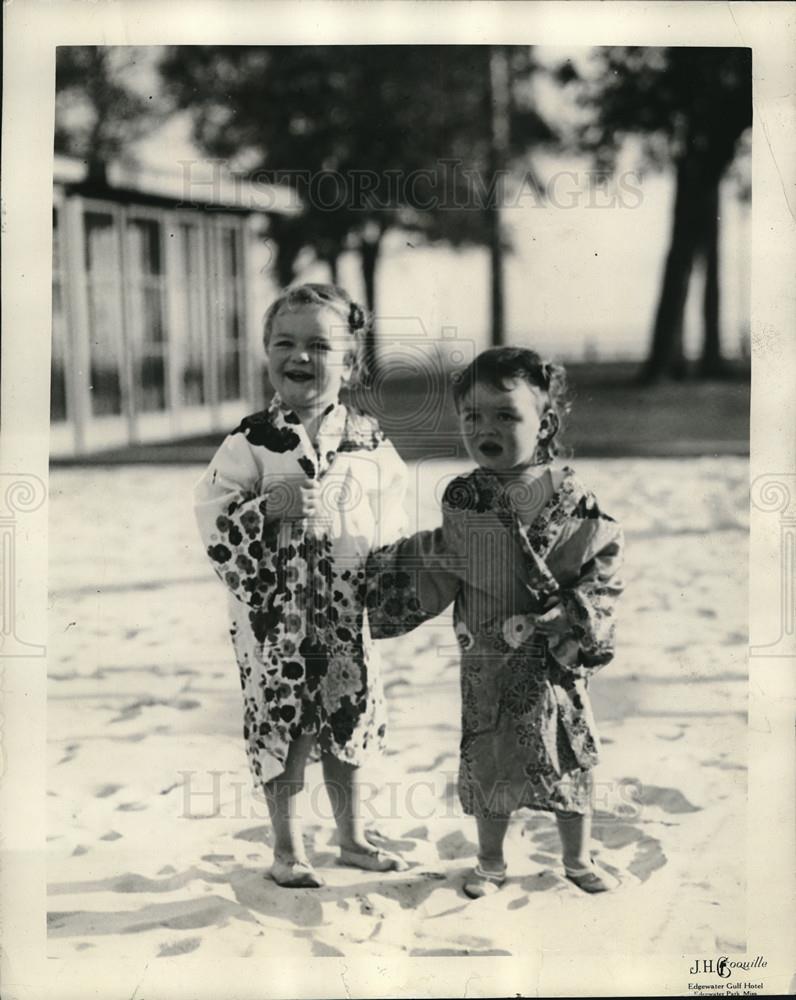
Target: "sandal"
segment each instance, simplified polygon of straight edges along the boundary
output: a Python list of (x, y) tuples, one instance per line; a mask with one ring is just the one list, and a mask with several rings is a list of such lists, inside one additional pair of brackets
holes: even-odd
[(271, 878), (281, 887), (292, 888), (319, 888), (325, 885), (323, 878), (315, 872), (309, 862), (296, 860), (286, 861), (275, 858), (269, 873)]
[(376, 849), (369, 851), (365, 851), (341, 848), (338, 862), (343, 865), (376, 872), (405, 871), (408, 867), (406, 861), (398, 855), (384, 850)]
[(593, 894), (610, 891), (620, 884), (619, 879), (609, 876), (614, 879), (614, 885), (596, 869), (593, 861), (591, 867), (578, 869), (570, 869), (565, 867), (565, 877), (585, 893)]
[(475, 899), (496, 893), (506, 880), (505, 869), (501, 872), (490, 872), (477, 865), (466, 879), (463, 886), (464, 893), (469, 897)]

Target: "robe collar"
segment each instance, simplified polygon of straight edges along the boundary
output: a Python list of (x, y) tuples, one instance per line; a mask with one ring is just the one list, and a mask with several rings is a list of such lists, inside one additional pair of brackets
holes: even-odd
[(490, 495), (499, 518), (506, 523), (512, 523), (516, 528), (520, 546), (526, 557), (534, 568), (534, 589), (556, 591), (558, 584), (546, 564), (546, 559), (558, 540), (565, 525), (580, 501), (587, 492), (571, 467), (565, 465), (560, 471), (560, 479), (551, 496), (530, 525), (523, 524), (514, 511), (498, 477), (489, 471), (478, 468), (474, 474), (479, 493)]
[(310, 438), (305, 427), (296, 413), (286, 406), (278, 393), (274, 393), (267, 409), (268, 415), (276, 428), (287, 427), (299, 437), (302, 453), (299, 462), (304, 472), (311, 478), (319, 478), (327, 472), (339, 449), (345, 435), (348, 412), (345, 406), (339, 402), (329, 404), (322, 414), (314, 443)]

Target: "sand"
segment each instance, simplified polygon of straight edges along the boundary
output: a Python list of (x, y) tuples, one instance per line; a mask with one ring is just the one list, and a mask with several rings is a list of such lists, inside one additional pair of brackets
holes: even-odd
[[(627, 559), (617, 658), (592, 682), (593, 699), (605, 749), (597, 776), (596, 855), (623, 880), (615, 893), (589, 898), (564, 879), (550, 817), (522, 810), (513, 818), (508, 841), (509, 880), (497, 895), (472, 902), (461, 893), (462, 874), (473, 864), (475, 830), (455, 799), (459, 705), (457, 662), (448, 617), (381, 646), (390, 716), (390, 750), (382, 764), (366, 771), (366, 813), (373, 836), (400, 850), (412, 865), (406, 873), (378, 875), (337, 866), (334, 832), (317, 765), (310, 768), (302, 807), (309, 855), (328, 882), (320, 891), (283, 890), (267, 878), (272, 841), (263, 800), (252, 793), (244, 755), (238, 675), (227, 637), (224, 596), (198, 544), (190, 503), (199, 467), (56, 468), (51, 477), (50, 673), (48, 711), (48, 955), (57, 958), (126, 958), (146, 962), (194, 953), (212, 957), (396, 956), (513, 955), (541, 951), (733, 954), (745, 949), (747, 461), (725, 457), (687, 460), (596, 460), (577, 463), (578, 472), (627, 530)], [(463, 467), (442, 462), (412, 467), (414, 523), (433, 527), (439, 483)]]

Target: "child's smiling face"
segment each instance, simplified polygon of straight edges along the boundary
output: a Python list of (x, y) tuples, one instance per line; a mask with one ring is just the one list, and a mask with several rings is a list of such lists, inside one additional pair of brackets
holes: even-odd
[(545, 405), (544, 393), (521, 378), (506, 380), (504, 388), (499, 389), (483, 382), (476, 382), (461, 400), (459, 415), (460, 430), (469, 455), (480, 466), (495, 472), (504, 472), (532, 465)]
[(345, 322), (334, 309), (309, 305), (295, 309), (285, 309), (277, 314), (267, 345), (269, 378), (286, 406), (300, 415), (320, 410), (337, 401), (340, 388), (350, 374), (354, 339), (347, 331)]

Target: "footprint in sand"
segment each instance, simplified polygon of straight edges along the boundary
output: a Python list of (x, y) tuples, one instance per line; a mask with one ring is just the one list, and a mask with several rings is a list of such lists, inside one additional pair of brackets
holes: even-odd
[(730, 770), (745, 771), (747, 770), (746, 766), (722, 760), (706, 760), (700, 762), (701, 766), (708, 767), (712, 767), (723, 770)]
[(607, 850), (621, 850), (633, 844), (635, 845), (634, 856), (625, 869), (642, 882), (646, 881), (654, 872), (667, 864), (668, 859), (663, 850), (660, 840), (645, 833), (630, 824), (617, 823), (613, 824), (595, 824), (594, 837)]
[(122, 838), (123, 835), (114, 830), (112, 830), (98, 838), (103, 841), (114, 841)]
[(316, 940), (312, 942), (312, 953), (313, 957), (337, 957), (344, 956), (344, 953), (338, 949), (321, 941)]
[(147, 810), (146, 804), (135, 802), (120, 803), (116, 808), (116, 811), (130, 812)]
[(650, 837), (646, 837), (638, 842), (635, 856), (627, 867), (628, 872), (638, 878), (641, 882), (645, 882), (653, 873), (666, 865), (668, 860), (658, 840)]
[[(522, 879), (519, 884), (523, 892), (527, 894), (535, 892), (546, 892), (562, 885), (562, 879), (554, 872), (549, 870), (545, 870)], [(515, 900), (515, 909), (521, 904), (522, 896), (519, 900)]]
[(116, 784), (105, 784), (98, 789), (95, 793), (95, 798), (105, 798), (114, 794), (122, 788), (123, 786)]
[(233, 839), (249, 842), (261, 843), (271, 847), (273, 843), (271, 829), (266, 826), (256, 826), (258, 827), (249, 828), (234, 834)]
[(126, 722), (139, 717), (143, 708), (149, 708), (159, 706), (176, 709), (180, 711), (189, 711), (200, 707), (201, 703), (195, 699), (178, 699), (174, 700), (150, 698), (143, 698), (124, 706), (119, 715), (110, 720), (113, 723)]
[(74, 760), (81, 745), (78, 743), (74, 743), (66, 745), (64, 756), (57, 763), (57, 765), (68, 763)]
[(156, 957), (170, 957), (189, 953), (196, 950), (200, 947), (202, 939), (197, 936), (168, 944), (161, 945)]
[(428, 827), (424, 825), (415, 828), (402, 834), (403, 837), (418, 840), (428, 840), (429, 836), (429, 832)]
[(693, 805), (679, 789), (650, 785), (640, 785), (641, 792), (636, 801), (641, 805), (651, 805), (658, 806), (668, 813), (680, 814), (701, 811), (701, 807)]
[(437, 949), (412, 949), (409, 953), (410, 957), (488, 957), (511, 956), (511, 952), (500, 949), (487, 949), (481, 950), (473, 948), (456, 949), (452, 948), (439, 948)]
[(441, 860), (453, 860), (465, 858), (471, 858), (478, 852), (477, 844), (467, 839), (462, 832), (457, 830), (445, 835), (436, 842), (437, 853)]

